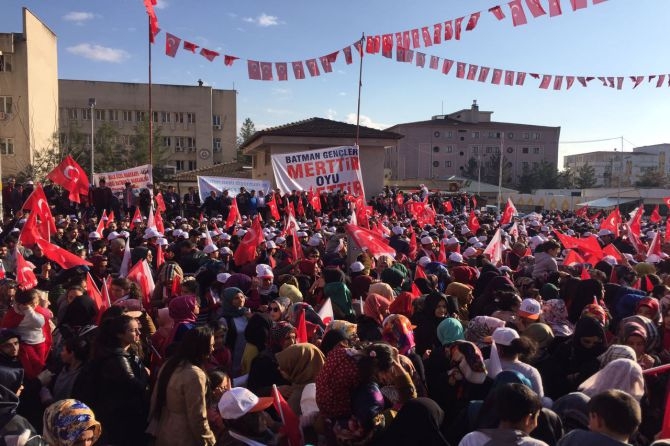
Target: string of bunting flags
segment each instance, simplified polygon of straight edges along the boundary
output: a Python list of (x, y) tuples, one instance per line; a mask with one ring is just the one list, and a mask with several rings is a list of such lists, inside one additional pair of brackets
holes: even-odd
[[(661, 74), (626, 76), (586, 76), (543, 74), (482, 66), (432, 55), (416, 50), (422, 47), (429, 47), (453, 40), (460, 40), (464, 31), (473, 31), (477, 26), (483, 11), (477, 11), (464, 16), (411, 30), (365, 37), (341, 49), (319, 57), (290, 62), (269, 62), (246, 59), (249, 79), (267, 81), (288, 81), (290, 70), (296, 80), (306, 79), (306, 72), (313, 78), (331, 72), (341, 50), (347, 65), (353, 63), (352, 45), (357, 51), (359, 56), (380, 54), (388, 59), (393, 58), (393, 50), (395, 46), (396, 62), (413, 63), (420, 68), (424, 68), (427, 62), (429, 69), (440, 70), (446, 75), (450, 74), (454, 65), (456, 78), (489, 83), (497, 85), (525, 86), (527, 76), (538, 80), (540, 89), (569, 90), (576, 81), (584, 87), (596, 79), (605, 87), (621, 90), (628, 78), (634, 90), (647, 79), (649, 83), (655, 82), (657, 88), (670, 84), (670, 74)], [(536, 19), (543, 16), (555, 17), (563, 14), (562, 0), (513, 0), (506, 3), (514, 27), (527, 24), (529, 15)], [(211, 62), (221, 54), (166, 32), (165, 54), (174, 58), (180, 49), (201, 55)], [(152, 24), (150, 34), (152, 41), (159, 30), (157, 26), (157, 18), (153, 8), (157, 0), (144, 0)], [(486, 10), (500, 22), (507, 18), (502, 5), (497, 5)], [(588, 0), (569, 0), (572, 11), (588, 8)], [(223, 54), (224, 66), (232, 66), (239, 57), (227, 54)], [(593, 6), (608, 0), (591, 0)]]
[[(268, 81), (288, 81), (289, 66), (296, 80), (305, 79), (308, 72), (311, 77), (321, 76), (320, 66), (324, 73), (333, 72), (332, 64), (336, 62), (339, 52), (342, 50), (346, 64), (353, 64), (352, 45), (356, 48), (361, 56), (365, 53), (372, 54), (380, 53), (386, 57), (391, 57), (393, 47), (398, 48), (398, 61), (406, 61), (408, 55), (421, 46), (428, 47), (453, 40), (461, 40), (463, 33), (473, 31), (477, 26), (484, 11), (477, 11), (464, 16), (409, 30), (385, 34), (368, 36), (340, 50), (315, 58), (290, 62), (268, 62), (246, 59), (249, 79)], [(201, 55), (211, 62), (221, 55), (219, 52), (205, 48), (166, 31), (166, 41), (165, 54), (174, 58), (180, 49)], [(525, 4), (534, 19), (546, 15), (548, 9), (550, 18), (564, 14), (560, 0), (548, 0), (548, 8), (543, 7), (543, 0), (525, 0)], [(506, 4), (510, 14), (512, 25), (516, 27), (529, 22), (521, 0), (512, 0)], [(157, 0), (143, 0), (152, 25), (150, 36), (152, 43), (158, 30), (157, 18), (153, 7)], [(488, 13), (492, 14), (498, 21), (504, 21), (507, 17), (501, 4), (488, 9)], [(588, 0), (569, 0), (572, 10), (576, 11), (588, 7)], [(232, 66), (240, 57), (224, 53), (223, 60), (225, 66)], [(594, 6), (608, 0), (591, 0)]]

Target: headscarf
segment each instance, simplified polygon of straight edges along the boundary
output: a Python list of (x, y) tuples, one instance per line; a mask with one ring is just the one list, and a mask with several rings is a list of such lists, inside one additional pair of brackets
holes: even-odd
[(601, 306), (597, 304), (589, 304), (582, 309), (581, 318), (587, 317), (593, 319), (597, 321), (605, 328), (609, 326), (610, 317), (606, 309)]
[(643, 297), (638, 303), (636, 309), (637, 313), (641, 307), (646, 307), (651, 309), (653, 313), (651, 319), (655, 321), (659, 319), (660, 315), (660, 305), (659, 301), (655, 298), (651, 297)]
[(329, 297), (333, 305), (336, 306), (345, 317), (350, 317), (354, 315), (352, 304), (351, 292), (350, 291), (344, 282), (331, 282), (325, 284), (323, 291), (325, 297)]
[[(233, 305), (233, 300), (238, 293), (244, 293), (241, 288), (233, 287), (225, 288), (221, 298), (222, 308), (222, 316), (235, 318), (243, 315), (247, 310), (243, 307), (238, 308)], [(239, 276), (249, 277), (244, 275), (240, 274)], [(229, 284), (230, 279), (225, 283)]]
[(371, 284), (368, 290), (368, 294), (377, 294), (382, 296), (386, 298), (390, 303), (394, 298), (394, 294), (393, 290), (389, 284), (382, 282), (377, 282)]
[(646, 342), (646, 351), (652, 351), (656, 350), (660, 343), (660, 335), (656, 323), (643, 315), (633, 315), (622, 320), (620, 324), (621, 329), (625, 328), (626, 325), (630, 323), (635, 323), (642, 327), (646, 336), (644, 338)]
[(413, 303), (416, 298), (409, 292), (403, 291), (392, 301), (389, 307), (389, 311), (393, 314), (401, 314), (409, 318), (414, 314), (414, 307)]
[(455, 296), (458, 300), (458, 304), (460, 309), (466, 311), (473, 298), (472, 292), (472, 288), (470, 286), (460, 283), (456, 282), (451, 282), (445, 289), (445, 295)]
[(600, 362), (601, 369), (614, 360), (622, 358), (631, 360), (636, 362), (636, 352), (630, 347), (626, 345), (616, 344), (612, 344), (605, 352), (598, 357), (598, 359)]
[(90, 296), (85, 294), (76, 297), (67, 306), (61, 323), (73, 327), (81, 327), (95, 324), (97, 312), (95, 303)]
[(300, 290), (296, 286), (286, 283), (280, 287), (278, 292), (280, 297), (289, 299), (291, 303), (299, 302), (303, 300), (303, 296)]
[(244, 331), (244, 335), (246, 342), (255, 346), (260, 351), (264, 350), (268, 342), (268, 340), (272, 326), (272, 321), (266, 313), (255, 313), (249, 319)]
[(384, 341), (397, 348), (402, 355), (406, 355), (415, 345), (413, 330), (412, 324), (408, 318), (402, 315), (396, 314), (391, 314), (383, 322), (382, 326), (383, 330), (382, 335)]
[(194, 295), (184, 295), (173, 298), (168, 305), (169, 312), (169, 316), (173, 319), (175, 327), (183, 323), (195, 323), (197, 319), (197, 316), (194, 312), (197, 305), (197, 297)]
[(491, 316), (476, 316), (468, 322), (467, 328), (465, 331), (465, 340), (472, 342), (480, 348), (491, 344), (491, 336), (496, 329), (505, 326), (505, 321)]
[(410, 444), (417, 444), (429, 446), (449, 446), (441, 431), (441, 427), (444, 420), (444, 412), (435, 401), (429, 398), (424, 398), (420, 397), (407, 401), (402, 407), (384, 435), (384, 441), (380, 443), (389, 446), (402, 446)]
[(396, 289), (400, 288), (405, 278), (402, 272), (395, 268), (391, 267), (383, 270), (380, 276), (381, 281), (390, 285), (392, 289)]
[(290, 313), (290, 308), (293, 302), (287, 297), (279, 297), (271, 301), (279, 306), (281, 315), (280, 318), (282, 320), (288, 320)]
[(645, 296), (637, 294), (630, 293), (622, 296), (617, 303), (614, 312), (616, 318), (620, 320), (628, 317), (634, 315), (639, 304)]
[(452, 365), (456, 366), (465, 380), (473, 384), (481, 384), (485, 381), (487, 374), (484, 360), (481, 352), (477, 346), (470, 342), (462, 340), (457, 340), (448, 347)]
[(559, 290), (557, 286), (551, 283), (547, 283), (542, 286), (539, 292), (540, 296), (546, 301), (554, 299), (558, 299), (559, 295)]
[(350, 339), (345, 332), (341, 329), (329, 329), (324, 335), (321, 343), (320, 348), (323, 354), (327, 356), (340, 342), (345, 341), (349, 341)]
[(230, 276), (226, 282), (225, 286), (228, 287), (238, 288), (240, 290), (245, 294), (248, 292), (252, 284), (252, 279), (248, 275), (240, 273), (235, 273)]
[(146, 259), (148, 255), (149, 249), (146, 247), (140, 246), (136, 246), (138, 247), (133, 248), (131, 254), (131, 258), (130, 260), (132, 265), (135, 265), (138, 261)]
[(276, 352), (280, 351), (283, 347), (283, 343), (287, 335), (288, 335), (292, 332), (295, 332), (295, 327), (286, 321), (279, 321), (274, 324), (270, 330), (270, 333), (268, 339), (268, 347), (272, 352)]
[(554, 334), (550, 326), (546, 324), (542, 323), (532, 323), (524, 330), (523, 334), (537, 343), (540, 348), (545, 348), (550, 345), (554, 338)]
[(589, 418), (588, 403), (591, 398), (580, 392), (572, 392), (557, 399), (554, 403), (551, 409), (560, 417), (563, 422), (564, 426), (566, 432), (576, 429), (588, 430)]
[(602, 369), (590, 377), (579, 386), (579, 390), (588, 396), (592, 397), (605, 391), (615, 389), (621, 390), (631, 395), (639, 402), (644, 394), (645, 390), (644, 379), (641, 366), (636, 362), (629, 359), (619, 358), (609, 363)]
[(52, 446), (71, 446), (75, 444), (83, 433), (90, 429), (93, 431), (93, 444), (97, 441), (101, 434), (101, 427), (100, 422), (96, 421), (94, 413), (88, 406), (81, 402), (73, 399), (66, 399), (51, 404), (45, 411), (43, 417), (43, 422), (44, 430), (43, 435), (47, 443)]
[[(597, 357), (606, 350), (606, 339), (605, 330), (598, 320), (590, 317), (582, 317), (577, 322), (572, 341), (573, 348), (577, 361), (585, 361)], [(583, 347), (580, 341), (581, 337), (592, 337), (597, 336), (600, 340), (599, 344), (587, 349)]]
[(562, 299), (550, 299), (545, 302), (543, 306), (542, 313), (544, 320), (552, 329), (555, 335), (561, 337), (567, 337), (573, 334), (574, 326), (568, 319), (568, 312), (565, 303)]
[(326, 329), (326, 334), (332, 330), (339, 330), (343, 331), (347, 339), (352, 339), (356, 335), (357, 331), (357, 324), (353, 323), (343, 320), (332, 320), (328, 325)]
[(383, 296), (378, 294), (372, 293), (368, 294), (364, 302), (363, 309), (364, 315), (372, 319), (379, 325), (381, 325), (389, 309), (390, 301)]
[(438, 339), (443, 346), (445, 346), (459, 340), (464, 340), (464, 334), (462, 324), (457, 319), (453, 318), (445, 318), (437, 327), (437, 335)]
[(289, 381), (293, 384), (306, 384), (314, 382), (316, 377), (323, 367), (325, 360), (323, 353), (315, 345), (306, 343), (292, 345), (275, 355), (280, 369), (287, 375)]
[(435, 317), (435, 311), (440, 302), (445, 302), (447, 305), (447, 300), (445, 295), (441, 293), (437, 292), (433, 292), (425, 297), (422, 313), (426, 319), (431, 320), (440, 321), (443, 319)]

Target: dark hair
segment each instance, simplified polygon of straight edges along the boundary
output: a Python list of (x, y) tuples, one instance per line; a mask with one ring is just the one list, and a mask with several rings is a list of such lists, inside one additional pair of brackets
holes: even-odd
[(557, 242), (553, 240), (549, 240), (537, 246), (535, 251), (536, 253), (549, 251), (551, 249), (559, 248), (560, 250), (560, 244)]
[(517, 293), (509, 291), (495, 291), (494, 296), (494, 301), (498, 310), (505, 311), (515, 311), (521, 303), (521, 297)]
[(189, 294), (187, 293), (196, 294), (198, 293), (198, 284), (196, 280), (185, 280), (181, 282), (182, 293), (184, 294)]
[(113, 306), (103, 314), (102, 321), (95, 342), (95, 351), (96, 355), (103, 355), (111, 349), (119, 348), (120, 344), (118, 336), (124, 333), (131, 322), (136, 320), (136, 319), (124, 314), (117, 316), (112, 316), (112, 310), (116, 308), (120, 309), (120, 311), (124, 311), (123, 308)]
[(63, 345), (65, 349), (72, 353), (76, 359), (82, 362), (87, 361), (91, 352), (91, 347), (90, 342), (84, 338), (78, 337), (71, 337), (66, 339)]
[(214, 369), (207, 373), (209, 384), (210, 390), (220, 385), (224, 380), (229, 379), (228, 374), (223, 371), (218, 369)]
[(630, 437), (634, 433), (641, 422), (641, 409), (638, 401), (628, 394), (620, 390), (608, 390), (592, 397), (588, 404), (588, 412), (595, 414), (601, 418), (608, 429), (616, 433)]
[(129, 290), (132, 282), (129, 279), (119, 277), (112, 280), (111, 285), (117, 286), (125, 290)]
[(537, 394), (523, 384), (514, 383), (510, 383), (499, 386), (495, 391), (495, 408), (498, 418), (502, 421), (517, 423), (523, 420), (526, 416), (535, 414), (541, 410), (542, 406), (541, 401)]
[(367, 383), (372, 381), (375, 373), (381, 371), (385, 371), (391, 368), (393, 363), (393, 351), (390, 345), (383, 343), (374, 343), (365, 347), (362, 352), (362, 356), (358, 362), (359, 374), (362, 383)]
[(257, 438), (264, 433), (259, 432), (259, 428), (262, 415), (262, 411), (257, 412), (249, 412), (236, 419), (224, 419), (224, 423), (230, 430), (249, 438)]
[(171, 377), (179, 365), (186, 362), (198, 366), (202, 364), (209, 356), (213, 333), (210, 327), (202, 326), (187, 331), (184, 335), (182, 341), (178, 344), (174, 353), (162, 367), (156, 386), (156, 401), (154, 417), (159, 419), (163, 408), (166, 402), (168, 384)]
[(33, 288), (29, 290), (18, 290), (15, 297), (15, 301), (19, 304), (26, 305), (31, 303), (34, 299), (40, 297), (41, 291), (35, 288)]
[(533, 340), (525, 336), (520, 336), (519, 338), (512, 340), (511, 344), (507, 346), (500, 344), (496, 345), (501, 356), (509, 358), (518, 355), (522, 356), (527, 359), (532, 358), (535, 354), (537, 350), (537, 343)]

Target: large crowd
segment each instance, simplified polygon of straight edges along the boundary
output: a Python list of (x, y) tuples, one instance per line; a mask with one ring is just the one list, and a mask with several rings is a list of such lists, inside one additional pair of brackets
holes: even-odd
[[(27, 227), (36, 224), (30, 198), (34, 185), (11, 182), (3, 188), (4, 220), (0, 240), (0, 445), (292, 445), (633, 445), (668, 444), (670, 420), (664, 420), (669, 383), (663, 368), (670, 360), (670, 245), (652, 246), (665, 238), (665, 226), (644, 217), (632, 226), (626, 217), (613, 229), (600, 214), (548, 211), (515, 216), (510, 221), (478, 207), (470, 195), (388, 189), (368, 201), (364, 211), (346, 191), (322, 193), (263, 191), (212, 192), (203, 202), (193, 187), (185, 195), (150, 185), (138, 191), (130, 184), (117, 195), (102, 182), (78, 204), (56, 186), (44, 185), (55, 228), (45, 243)], [(351, 224), (371, 228), (396, 255), (352, 243)], [(67, 268), (52, 256), (52, 244), (88, 262)], [(500, 243), (501, 256), (491, 256), (490, 243)], [(39, 224), (50, 217), (40, 211)]]

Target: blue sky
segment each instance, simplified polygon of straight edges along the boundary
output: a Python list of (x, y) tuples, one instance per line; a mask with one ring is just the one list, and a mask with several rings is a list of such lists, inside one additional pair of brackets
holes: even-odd
[[(670, 2), (662, 0), (610, 0), (573, 13), (568, 0), (562, 0), (563, 15), (552, 18), (546, 16), (533, 19), (527, 9), (528, 25), (513, 28), (506, 0), (501, 4), (508, 18), (499, 22), (486, 10), (502, 2), (487, 0), (402, 1), (379, 0), (324, 2), (320, 1), (158, 0), (160, 28), (204, 47), (242, 58), (231, 67), (224, 67), (222, 56), (211, 62), (197, 54), (180, 51), (174, 59), (164, 55), (165, 37), (161, 32), (153, 49), (153, 75), (155, 83), (194, 84), (199, 79), (214, 87), (238, 90), (238, 124), (249, 116), (259, 129), (316, 116), (355, 122), (359, 65), (346, 65), (341, 52), (332, 73), (302, 80), (264, 82), (248, 80), (245, 59), (275, 62), (301, 60), (323, 56), (354, 42), (363, 33), (374, 35), (419, 28), (479, 11), (484, 11), (475, 31), (464, 33), (461, 41), (452, 41), (420, 50), (432, 55), (489, 67), (548, 74), (610, 76), (670, 74), (670, 53), (666, 47)], [(633, 146), (669, 142), (670, 89), (645, 82), (633, 91), (628, 77), (622, 91), (602, 87), (596, 79), (585, 89), (577, 83), (568, 91), (540, 90), (537, 81), (528, 77), (523, 88), (456, 79), (454, 68), (448, 77), (427, 67), (422, 69), (377, 55), (365, 56), (361, 110), (362, 122), (377, 127), (427, 119), (436, 114), (467, 108), (476, 98), (482, 110), (494, 111), (493, 120), (562, 127), (559, 166), (565, 154), (620, 147), (619, 139), (579, 145), (566, 142), (625, 137), (624, 150), (630, 151)], [(28, 7), (58, 34), (59, 74), (61, 78), (140, 82), (147, 82), (146, 16), (141, 0), (92, 1), (88, 0), (4, 0), (0, 9), (0, 32), (21, 31), (21, 6)]]

